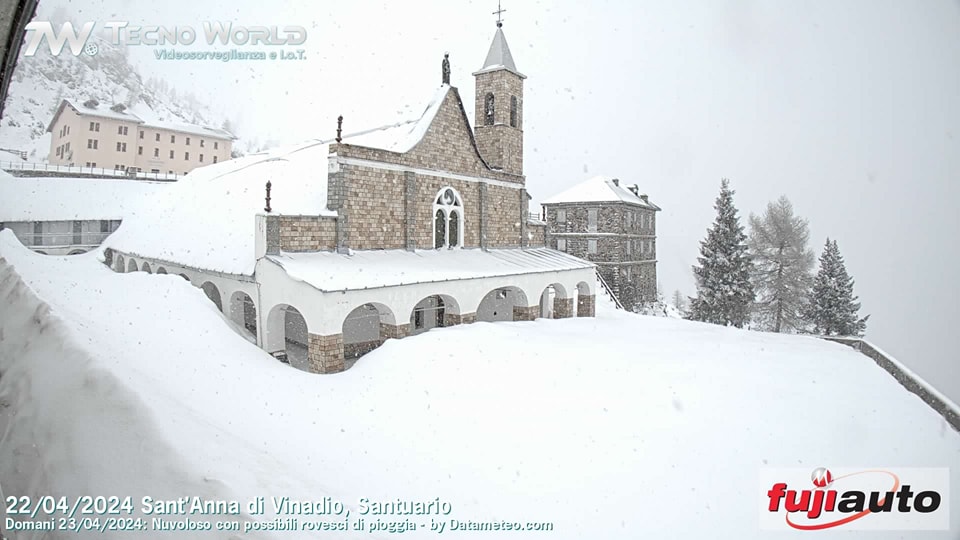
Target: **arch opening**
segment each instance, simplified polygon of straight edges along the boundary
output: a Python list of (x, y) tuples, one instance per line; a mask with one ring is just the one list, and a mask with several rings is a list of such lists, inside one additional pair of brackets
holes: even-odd
[(344, 347), (344, 353), (345, 369), (349, 369), (360, 357), (382, 345), (389, 338), (401, 338), (406, 334), (406, 327), (401, 328), (396, 325), (396, 320), (391, 310), (382, 304), (374, 303), (367, 303), (356, 308), (349, 313), (342, 324), (342, 336)]
[(223, 312), (222, 306), (222, 302), (220, 293), (218, 288), (211, 282), (207, 281), (202, 284), (201, 288), (206, 295), (216, 306), (219, 311)]
[(310, 371), (309, 358), (309, 331), (305, 320), (300, 311), (294, 307), (287, 304), (280, 304), (272, 308), (268, 314), (264, 339), (267, 352), (280, 361), (303, 371)]
[(257, 337), (257, 318), (256, 307), (251, 297), (243, 291), (237, 291), (232, 294), (230, 299), (229, 318), (234, 323), (243, 331), (242, 335), (252, 343), (256, 343)]
[(486, 294), (478, 307), (476, 313), (476, 320), (489, 322), (521, 320), (524, 318), (518, 312), (518, 310), (527, 308), (526, 295), (517, 287), (508, 286), (495, 289)]

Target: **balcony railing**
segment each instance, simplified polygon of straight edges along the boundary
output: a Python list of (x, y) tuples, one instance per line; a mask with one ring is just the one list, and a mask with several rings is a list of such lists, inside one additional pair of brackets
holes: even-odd
[(131, 171), (90, 167), (71, 166), (40, 163), (22, 162), (0, 161), (0, 169), (7, 171), (28, 171), (51, 172), (66, 174), (72, 173), (121, 178), (166, 181), (178, 181), (181, 175), (165, 173), (139, 172), (135, 173)]

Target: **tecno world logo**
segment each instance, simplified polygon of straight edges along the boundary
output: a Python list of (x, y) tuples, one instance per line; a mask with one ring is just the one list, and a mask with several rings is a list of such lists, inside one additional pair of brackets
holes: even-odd
[(811, 531), (830, 530), (950, 530), (949, 470), (945, 468), (838, 468), (818, 467), (812, 470), (808, 468), (763, 468), (760, 474), (760, 517), (762, 529)]

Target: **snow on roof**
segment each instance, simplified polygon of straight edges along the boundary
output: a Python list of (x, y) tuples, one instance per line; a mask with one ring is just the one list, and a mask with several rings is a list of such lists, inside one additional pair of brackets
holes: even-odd
[(480, 70), (474, 73), (474, 75), (482, 73), (504, 69), (516, 74), (523, 78), (527, 78), (518, 71), (501, 27), (498, 27), (492, 42), (483, 66)]
[(61, 111), (64, 104), (68, 105), (75, 110), (78, 114), (120, 120), (128, 121), (136, 123), (143, 123), (142, 119), (132, 113), (125, 111), (118, 112), (111, 109), (111, 105), (101, 103), (94, 107), (88, 107), (82, 104), (69, 100), (64, 100), (54, 117), (55, 120)]
[(545, 248), (528, 249), (494, 249), (485, 251), (478, 249), (405, 251), (399, 250), (356, 251), (349, 255), (332, 252), (304, 253), (285, 253), (267, 258), (279, 264), (293, 278), (305, 282), (322, 291), (352, 290), (441, 281), (586, 268), (593, 268), (593, 264), (561, 252)]
[(256, 214), (262, 213), (265, 203), (265, 183), (271, 181), (271, 206), (273, 211), (281, 214), (318, 215), (336, 215), (326, 209), (328, 144), (318, 142), (272, 150), (195, 169), (155, 200), (150, 208), (126, 220), (104, 245), (124, 252), (178, 263), (198, 268), (235, 274), (252, 275), (256, 263), (254, 250)]
[(545, 200), (541, 204), (573, 203), (584, 202), (624, 202), (637, 205), (656, 210), (661, 210), (655, 204), (645, 201), (622, 185), (617, 185), (613, 177), (601, 176), (595, 176)]
[(106, 220), (123, 219), (135, 212), (146, 202), (154, 200), (165, 191), (172, 187), (171, 183), (120, 179), (54, 178), (14, 177), (0, 170), (0, 222), (36, 221), (95, 220)]
[(203, 126), (184, 123), (180, 123), (161, 121), (152, 121), (143, 123), (145, 127), (150, 127), (189, 134), (230, 140), (237, 139), (234, 135), (225, 130)]
[(342, 140), (347, 144), (381, 149), (401, 153), (409, 151), (420, 142), (433, 121), (450, 89), (449, 84), (444, 84), (436, 92), (420, 117), (373, 129), (344, 136)]

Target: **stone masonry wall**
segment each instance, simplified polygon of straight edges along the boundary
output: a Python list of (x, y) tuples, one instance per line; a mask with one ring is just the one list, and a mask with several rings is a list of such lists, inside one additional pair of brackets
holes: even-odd
[[(476, 140), (481, 154), (491, 166), (516, 174), (522, 174), (523, 166), (523, 78), (504, 69), (476, 75), (475, 110)], [(485, 125), (485, 96), (489, 93), (494, 94), (494, 125)], [(510, 107), (511, 97), (517, 97), (517, 127), (510, 126)]]
[[(560, 249), (558, 241), (562, 239), (566, 243), (563, 251), (598, 264), (598, 269), (605, 281), (623, 305), (629, 309), (643, 303), (655, 301), (657, 292), (656, 261), (656, 214), (653, 210), (625, 203), (567, 203), (546, 205), (546, 245), (554, 249)], [(595, 232), (589, 230), (589, 209), (597, 209), (597, 224)], [(589, 253), (589, 240), (596, 240), (597, 248), (595, 253)], [(564, 210), (565, 220), (558, 220), (558, 210)]]
[(280, 215), (280, 247), (283, 251), (292, 252), (305, 252), (310, 251), (333, 250), (336, 246), (336, 218), (332, 217)]

